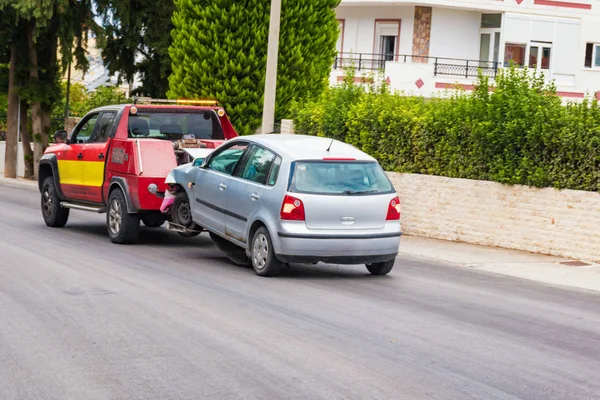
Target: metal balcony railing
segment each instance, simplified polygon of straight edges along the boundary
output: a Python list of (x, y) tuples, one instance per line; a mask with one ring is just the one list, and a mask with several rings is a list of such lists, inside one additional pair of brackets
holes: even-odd
[(370, 71), (385, 70), (386, 63), (391, 62), (411, 63), (420, 64), (429, 64), (434, 66), (434, 76), (446, 75), (451, 76), (462, 76), (466, 78), (470, 78), (477, 77), (480, 70), (483, 75), (491, 78), (495, 78), (498, 72), (500, 66), (500, 62), (492, 62), (488, 61), (453, 58), (430, 57), (416, 55), (355, 53), (338, 53), (335, 60), (334, 69), (341, 69), (352, 66), (358, 71)]

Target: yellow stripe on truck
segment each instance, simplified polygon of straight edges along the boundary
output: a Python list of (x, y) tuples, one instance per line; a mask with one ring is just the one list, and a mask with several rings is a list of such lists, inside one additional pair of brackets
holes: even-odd
[(83, 185), (86, 186), (97, 187), (101, 187), (104, 181), (104, 177), (105, 163), (102, 161), (85, 161), (84, 166)]
[(104, 181), (104, 169), (105, 163), (100, 161), (86, 161), (64, 160), (58, 160), (58, 165), (60, 181), (61, 184), (72, 185), (97, 187), (101, 187)]

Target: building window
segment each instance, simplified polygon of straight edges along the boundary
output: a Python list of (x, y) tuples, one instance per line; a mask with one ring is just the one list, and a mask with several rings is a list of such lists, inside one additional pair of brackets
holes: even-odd
[(481, 28), (501, 28), (502, 14), (482, 14), (481, 23)]
[(600, 44), (596, 43), (586, 43), (585, 64), (585, 68), (600, 68)]
[(506, 43), (505, 48), (505, 57), (504, 63), (505, 67), (511, 66), (510, 65), (511, 60), (516, 67), (522, 67), (525, 65), (525, 61), (526, 45), (524, 44), (520, 44)]
[(393, 61), (398, 53), (399, 47), (399, 41), (400, 23), (399, 21), (385, 20), (376, 20), (375, 33), (374, 53), (378, 54), (377, 58), (382, 62), (389, 61)]
[(509, 68), (511, 60), (516, 68), (522, 68), (526, 66), (533, 69), (550, 70), (551, 52), (551, 43), (532, 42), (529, 46), (524, 44), (506, 43), (505, 48), (504, 66)]
[(543, 69), (547, 70), (550, 66), (551, 47), (547, 45), (539, 44), (531, 44), (529, 50), (529, 61), (528, 65), (530, 68)]

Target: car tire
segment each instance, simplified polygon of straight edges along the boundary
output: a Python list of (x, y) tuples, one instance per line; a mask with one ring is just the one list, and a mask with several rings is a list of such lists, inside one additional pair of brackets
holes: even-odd
[(196, 232), (177, 232), (181, 236), (187, 238), (198, 236), (201, 232), (201, 228), (194, 223), (192, 219), (191, 206), (186, 192), (180, 190), (176, 195), (171, 206), (171, 216), (173, 223), (184, 226), (189, 229), (199, 230)]
[(145, 226), (151, 228), (156, 228), (160, 227), (165, 223), (166, 219), (166, 217), (162, 214), (158, 212), (150, 212), (146, 214), (141, 216), (141, 219)]
[(109, 237), (113, 243), (122, 244), (129, 244), (133, 243), (137, 240), (140, 228), (140, 215), (136, 213), (132, 214), (128, 213), (125, 196), (120, 189), (116, 189), (110, 193), (108, 204), (107, 219), (107, 229)]
[(41, 208), (44, 221), (48, 227), (64, 227), (68, 221), (70, 209), (64, 208), (60, 205), (60, 201), (53, 177), (49, 176), (43, 181), (41, 197)]
[(395, 263), (395, 259), (392, 259), (392, 260), (384, 262), (380, 262), (376, 263), (368, 264), (366, 266), (369, 272), (374, 275), (387, 275), (393, 268)]
[(230, 242), (216, 234), (210, 232), (209, 235), (211, 239), (218, 249), (225, 254), (227, 258), (235, 264), (239, 266), (250, 267), (250, 261), (244, 249)]
[(250, 244), (251, 263), (257, 275), (265, 277), (271, 277), (279, 274), (282, 264), (275, 256), (273, 247), (269, 232), (263, 225), (255, 231)]

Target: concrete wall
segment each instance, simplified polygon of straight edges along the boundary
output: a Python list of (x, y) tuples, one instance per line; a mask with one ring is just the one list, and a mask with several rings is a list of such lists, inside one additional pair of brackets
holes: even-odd
[[(17, 170), (17, 176), (22, 177), (24, 174), (24, 159), (21, 142), (18, 146)], [(5, 162), (6, 142), (0, 140), (0, 174), (4, 174)]]
[(508, 186), (496, 183), (422, 175), (389, 173), (401, 199), (403, 230), (405, 234), (529, 251), (591, 261), (600, 261), (600, 193), (566, 190), (561, 191), (549, 188), (539, 189), (522, 186)]
[(400, 20), (400, 36), (399, 41), (400, 45), (399, 50), (399, 54), (411, 54), (412, 50), (413, 25), (414, 17), (414, 6), (396, 6), (394, 7), (338, 7), (336, 10), (336, 15), (338, 19), (344, 19), (344, 29), (343, 52), (348, 53), (379, 53), (379, 48), (374, 49), (375, 37), (375, 19), (394, 20)]

